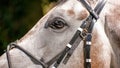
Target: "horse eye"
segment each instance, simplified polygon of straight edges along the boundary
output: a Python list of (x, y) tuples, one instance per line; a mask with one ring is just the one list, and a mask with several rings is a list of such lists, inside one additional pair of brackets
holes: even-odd
[(55, 19), (50, 23), (49, 27), (51, 27), (53, 29), (61, 29), (66, 25), (64, 20), (59, 18), (56, 19)]

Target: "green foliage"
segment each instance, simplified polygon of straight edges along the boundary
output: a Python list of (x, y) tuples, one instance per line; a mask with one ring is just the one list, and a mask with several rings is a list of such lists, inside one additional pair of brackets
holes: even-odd
[(50, 9), (49, 5), (50, 6), (54, 5), (54, 2), (58, 1), (56, 0), (0, 0), (0, 54), (2, 54), (4, 50), (5, 48), (6, 50), (6, 48), (9, 43), (21, 38), (26, 32), (27, 34), (27, 31), (31, 29), (33, 25), (35, 25), (38, 20)]

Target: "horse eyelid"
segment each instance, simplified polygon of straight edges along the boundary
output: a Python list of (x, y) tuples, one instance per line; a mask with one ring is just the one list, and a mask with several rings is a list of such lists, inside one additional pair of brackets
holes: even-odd
[[(46, 30), (49, 26), (51, 21), (47, 21), (45, 24), (44, 28), (46, 28)], [(69, 27), (69, 26), (66, 22), (67, 21), (63, 20), (65, 23), (64, 24), (64, 25)], [(62, 20), (62, 19), (61, 18), (61, 20)]]

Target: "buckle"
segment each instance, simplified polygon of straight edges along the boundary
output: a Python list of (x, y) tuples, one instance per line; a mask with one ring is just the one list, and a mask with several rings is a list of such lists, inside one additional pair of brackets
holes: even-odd
[(88, 31), (86, 30), (88, 29), (84, 29), (79, 27), (78, 30), (79, 32), (80, 30), (80, 37), (84, 40), (86, 36)]

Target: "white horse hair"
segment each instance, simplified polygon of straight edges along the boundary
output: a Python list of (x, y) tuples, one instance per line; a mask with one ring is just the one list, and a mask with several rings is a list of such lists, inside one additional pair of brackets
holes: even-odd
[[(41, 19), (38, 22), (26, 35), (19, 40), (18, 39), (17, 44), (25, 49), (35, 56), (37, 59), (41, 59), (41, 58), (45, 61), (43, 62), (47, 62), (50, 60), (64, 49), (67, 44), (75, 33), (77, 29), (81, 24), (89, 15), (89, 13), (81, 3), (77, 0), (61, 0), (61, 2), (52, 9)], [(92, 68), (120, 68), (120, 21), (120, 0), (108, 0), (108, 1), (105, 6), (100, 15), (100, 18), (96, 23), (93, 30), (92, 36), (93, 36), (92, 40), (91, 53), (92, 64)], [(15, 49), (10, 50), (10, 56), (12, 64), (12, 68), (42, 68), (42, 66), (34, 63), (26, 54), (18, 49), (14, 48)], [(75, 51), (66, 65), (62, 64), (59, 64), (61, 65), (57, 68), (84, 68), (84, 64), (83, 47), (83, 42), (81, 42), (78, 47)], [(59, 18), (64, 20), (64, 23), (68, 24), (58, 29), (53, 26), (52, 25), (52, 29), (50, 26), (46, 26), (46, 24), (52, 23), (57, 18)], [(0, 58), (0, 68), (8, 68), (7, 60), (6, 58), (6, 54), (3, 54)], [(98, 0), (91, 1), (93, 0), (88, 0), (88, 1), (93, 8)]]

